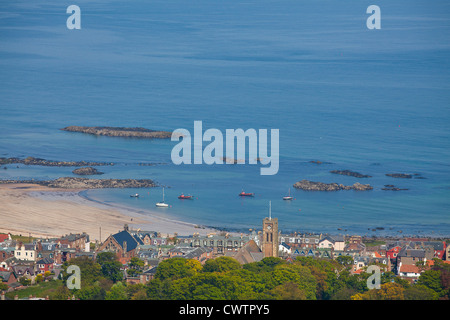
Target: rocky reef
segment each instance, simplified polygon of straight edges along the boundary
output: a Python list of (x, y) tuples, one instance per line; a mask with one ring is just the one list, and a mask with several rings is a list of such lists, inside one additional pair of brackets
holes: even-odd
[(147, 179), (93, 179), (77, 177), (63, 177), (53, 180), (39, 181), (41, 180), (0, 180), (0, 184), (11, 183), (27, 183), (36, 184), (52, 188), (75, 189), (89, 189), (112, 188), (144, 188), (157, 187), (153, 180)]
[(389, 184), (388, 185), (384, 185), (384, 188), (381, 188), (381, 190), (390, 191), (395, 191), (408, 190), (410, 189), (404, 188), (399, 188), (393, 185)]
[(348, 170), (333, 170), (329, 173), (344, 175), (351, 176), (358, 178), (370, 178), (373, 176), (368, 175), (360, 174), (362, 173), (355, 172)]
[(91, 167), (81, 167), (83, 168), (78, 168), (72, 171), (74, 174), (81, 175), (100, 175), (105, 173), (99, 171), (95, 168)]
[(74, 167), (93, 166), (97, 166), (114, 165), (114, 163), (98, 162), (76, 161), (58, 161), (42, 159), (41, 158), (29, 157), (23, 159), (12, 157), (14, 158), (0, 158), (0, 165), (13, 164), (36, 165), (43, 166), (66, 167)]
[(395, 178), (402, 178), (411, 179), (413, 176), (411, 174), (399, 173), (388, 173), (384, 175)]
[(293, 187), (304, 190), (309, 191), (330, 191), (349, 190), (353, 190), (362, 191), (371, 190), (374, 188), (368, 184), (364, 184), (356, 183), (350, 186), (346, 186), (342, 184), (334, 183), (329, 183), (317, 182), (306, 180), (302, 180), (295, 183)]
[(317, 160), (312, 160), (307, 163), (312, 163), (320, 165), (321, 164), (332, 164), (332, 162), (328, 162)]
[(166, 139), (171, 138), (173, 132), (165, 131), (160, 131), (154, 130), (138, 127), (111, 127), (97, 126), (93, 127), (85, 126), (69, 126), (61, 129), (62, 131), (77, 132), (95, 135), (99, 136), (122, 137), (140, 138), (155, 139)]
[(399, 173), (387, 173), (389, 174), (385, 174), (385, 175), (390, 177), (397, 178), (412, 179), (410, 178), (419, 179), (427, 179), (424, 177), (420, 175), (422, 174), (418, 173), (411, 174)]

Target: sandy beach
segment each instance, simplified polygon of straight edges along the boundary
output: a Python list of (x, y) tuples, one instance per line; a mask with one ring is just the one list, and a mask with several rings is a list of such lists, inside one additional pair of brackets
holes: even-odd
[(217, 230), (199, 228), (192, 224), (168, 219), (149, 211), (145, 213), (106, 205), (85, 198), (78, 195), (81, 190), (58, 189), (32, 184), (0, 184), (0, 232), (10, 232), (14, 234), (29, 235), (37, 237), (58, 237), (71, 233), (80, 233), (85, 232), (90, 236), (91, 241), (98, 240), (103, 241), (110, 235), (123, 229), (124, 224), (128, 224), (129, 228), (160, 232), (162, 236), (177, 234), (181, 235), (188, 235), (196, 233), (206, 234)]

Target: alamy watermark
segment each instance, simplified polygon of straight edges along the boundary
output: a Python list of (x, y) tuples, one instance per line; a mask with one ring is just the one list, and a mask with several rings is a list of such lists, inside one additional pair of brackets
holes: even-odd
[(381, 288), (380, 283), (381, 285), (381, 274), (380, 267), (376, 265), (371, 265), (367, 268), (366, 272), (371, 274), (371, 276), (369, 276), (366, 283), (369, 290), (374, 289), (379, 289)]
[[(192, 138), (189, 130), (182, 128), (174, 130), (172, 134), (171, 140), (180, 142), (172, 148), (171, 156), (172, 162), (177, 165), (184, 164), (206, 164), (210, 165), (215, 164), (261, 164), (267, 166), (260, 168), (260, 175), (274, 175), (278, 173), (279, 167), (279, 129), (270, 129), (270, 144), (268, 143), (268, 129), (262, 129), (256, 130), (252, 128), (246, 130), (240, 129), (226, 129), (224, 134), (219, 129), (211, 128), (203, 132), (203, 126), (202, 121), (194, 121), (194, 133)], [(203, 142), (209, 142), (204, 148), (203, 147)], [(247, 154), (247, 140), (248, 142), (248, 157)], [(270, 155), (268, 151), (270, 145)]]
[(75, 265), (70, 265), (67, 269), (67, 274), (71, 274), (66, 281), (66, 285), (68, 289), (81, 289), (81, 271), (79, 266)]

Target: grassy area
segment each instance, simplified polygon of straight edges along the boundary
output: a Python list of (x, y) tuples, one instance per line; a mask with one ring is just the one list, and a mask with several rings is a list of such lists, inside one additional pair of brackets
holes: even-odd
[(33, 242), (36, 238), (26, 235), (15, 235), (11, 234), (11, 239), (16, 241), (18, 242), (29, 243)]
[(386, 244), (386, 242), (381, 240), (367, 240), (369, 241), (364, 241), (364, 244), (368, 247), (372, 247)]
[(60, 287), (64, 285), (64, 282), (61, 280), (56, 280), (54, 281), (42, 282), (39, 284), (33, 285), (23, 289), (7, 293), (6, 297), (10, 299), (14, 299), (14, 296), (17, 295), (19, 299), (28, 297), (31, 295), (35, 297), (45, 298), (47, 295), (51, 296), (53, 292)]

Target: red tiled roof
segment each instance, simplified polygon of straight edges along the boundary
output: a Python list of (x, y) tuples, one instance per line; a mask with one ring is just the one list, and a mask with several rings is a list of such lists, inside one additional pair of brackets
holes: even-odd
[(400, 272), (413, 273), (420, 273), (419, 269), (418, 267), (414, 265), (402, 264), (400, 268)]
[[(433, 266), (434, 264), (434, 260), (427, 260), (427, 262), (426, 262), (428, 266)], [(446, 264), (450, 264), (450, 261), (441, 260), (442, 262)]]
[(9, 239), (8, 234), (0, 234), (0, 242), (4, 242), (4, 241)]

